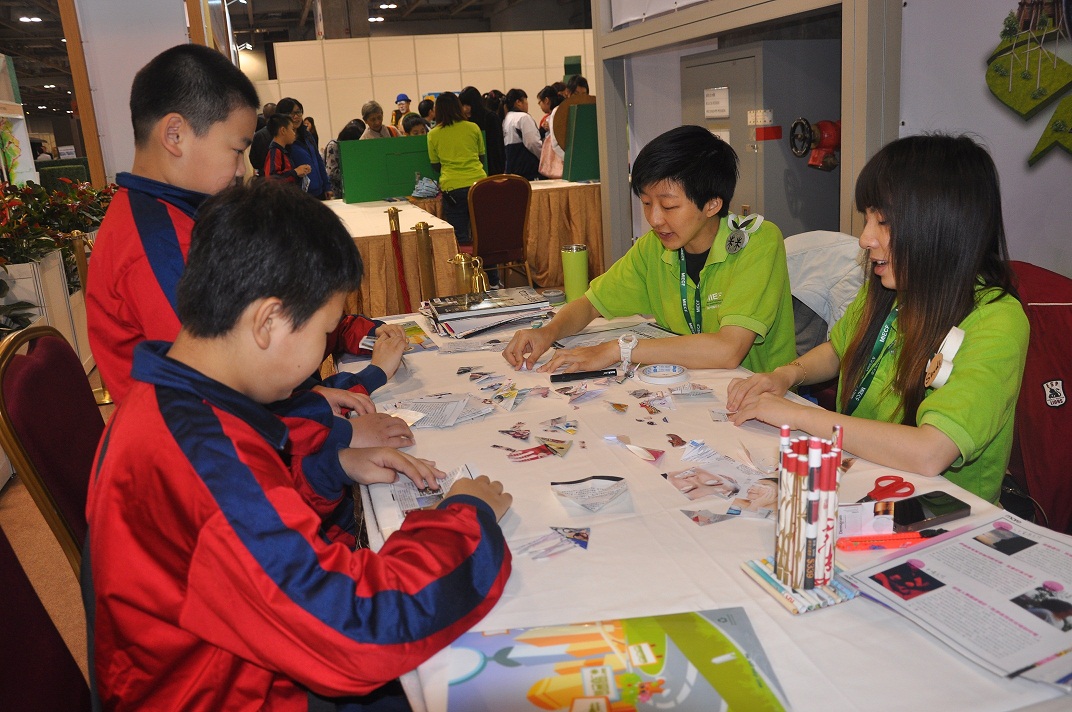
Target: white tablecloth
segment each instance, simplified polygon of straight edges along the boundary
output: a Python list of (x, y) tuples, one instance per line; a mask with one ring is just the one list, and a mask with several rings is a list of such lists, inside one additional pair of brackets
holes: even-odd
[[(680, 461), (681, 449), (670, 447), (666, 433), (702, 440), (735, 459), (743, 442), (754, 457), (775, 454), (778, 434), (765, 426), (739, 427), (713, 422), (707, 411), (717, 403), (701, 402), (650, 417), (627, 392), (647, 385), (631, 380), (622, 385), (611, 384), (605, 396), (574, 409), (554, 390), (547, 399), (529, 399), (513, 412), (498, 411), (480, 420), (444, 430), (418, 429), (412, 454), (434, 460), (445, 471), (467, 462), (480, 473), (502, 481), (515, 502), (500, 524), (509, 543), (546, 533), (549, 526), (592, 527), (589, 548), (540, 562), (517, 556), (502, 600), (474, 630), (488, 630), (742, 606), (746, 610), (793, 710), (1009, 710), (1056, 696), (1045, 686), (999, 678), (967, 662), (913, 624), (872, 601), (859, 599), (799, 616), (792, 616), (739, 569), (744, 560), (769, 556), (773, 551), (774, 521), (741, 518), (701, 527), (681, 513), (684, 508), (724, 511), (728, 503), (715, 497), (689, 502), (659, 475), (689, 467)], [(431, 352), (408, 355), (408, 366), (373, 397), (379, 403), (436, 392), (479, 392), (457, 368), (467, 364), (514, 378), (519, 387), (550, 385), (547, 374), (512, 372), (498, 352), (441, 355)], [(550, 491), (549, 483), (599, 474), (623, 476), (629, 481), (628, 503), (596, 514), (565, 508)], [(509, 462), (505, 451), (489, 447), (494, 443), (516, 448), (533, 446), (497, 432), (520, 421), (536, 435), (575, 441), (568, 455), (524, 463)], [(421, 709), (420, 688), (429, 711), (446, 710), (445, 654), (441, 653), (419, 668), (420, 684), (405, 679), (415, 710)], [(860, 460), (842, 478), (841, 501), (855, 502), (870, 490), (877, 475), (896, 471)], [(971, 504), (974, 516), (957, 524), (967, 524), (994, 512), (993, 506), (945, 480), (898, 473), (915, 483), (918, 493), (943, 488)], [(628, 435), (634, 444), (667, 451), (655, 465), (642, 461), (624, 448), (604, 442), (604, 435)], [(693, 381), (709, 384), (723, 400), (730, 379), (743, 372), (711, 370), (692, 372)], [(561, 415), (580, 421), (576, 435), (542, 433), (540, 423)], [(881, 553), (838, 554), (838, 562), (849, 569), (874, 561)], [(615, 413), (606, 400), (629, 404), (628, 413)], [(377, 532), (369, 525), (374, 549)]]

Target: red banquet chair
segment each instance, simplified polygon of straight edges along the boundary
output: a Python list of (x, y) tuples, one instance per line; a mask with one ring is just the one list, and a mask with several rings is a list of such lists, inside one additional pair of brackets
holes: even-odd
[(504, 272), (514, 270), (526, 278), (528, 286), (533, 287), (531, 275), (525, 252), (526, 233), (531, 192), (529, 181), (518, 175), (507, 174), (490, 176), (477, 181), (470, 189), (468, 196), (472, 242), (472, 254), (482, 258), (485, 271), (498, 271), (500, 283), (506, 285)]
[[(80, 572), (82, 546), (87, 532), (85, 512), (90, 472), (104, 423), (79, 357), (60, 333), (50, 326), (35, 326), (13, 333), (0, 342), (0, 443), (59, 542), (77, 576)], [(28, 347), (25, 354), (19, 353), (23, 346)]]
[(1031, 330), (1025, 368), (1017, 406), (1014, 445), (1009, 467), (1010, 474), (1029, 494), (1043, 511), (1049, 528), (1072, 534), (1072, 478), (1068, 472), (1068, 462), (1060, 445), (1067, 442), (1072, 432), (1072, 356), (1072, 279), (1028, 263), (1013, 260), (1012, 265), (1018, 281), (1017, 287)]

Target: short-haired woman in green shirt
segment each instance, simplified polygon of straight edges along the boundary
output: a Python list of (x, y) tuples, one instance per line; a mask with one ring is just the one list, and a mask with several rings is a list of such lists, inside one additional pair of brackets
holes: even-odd
[[(1014, 412), (1026, 357), (1029, 325), (1015, 292), (1007, 251), (996, 167), (986, 150), (966, 136), (925, 135), (908, 137), (887, 144), (863, 169), (856, 183), (855, 202), (867, 221), (858, 242), (868, 253), (872, 275), (831, 334), (830, 340), (785, 366), (730, 383), (727, 405), (737, 425), (752, 418), (817, 434), (828, 434), (835, 423), (844, 426), (844, 448), (878, 464), (928, 476), (942, 475), (988, 501), (996, 502), (1012, 446)], [(791, 386), (825, 382), (840, 375), (837, 413), (790, 402), (782, 397)], [(947, 363), (957, 336), (951, 327), (958, 327), (964, 339), (952, 358), (952, 370), (935, 380), (931, 376), (940, 348)]]

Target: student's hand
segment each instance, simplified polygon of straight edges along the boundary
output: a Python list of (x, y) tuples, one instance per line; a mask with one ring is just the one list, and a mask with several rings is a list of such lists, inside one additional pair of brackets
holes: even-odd
[(564, 372), (570, 372), (601, 369), (612, 365), (620, 360), (620, 352), (617, 341), (611, 341), (606, 343), (594, 346), (569, 349), (558, 349), (550, 360), (537, 369), (540, 372), (553, 372), (565, 366)]
[(799, 417), (805, 409), (812, 410), (811, 406), (807, 406), (792, 402), (781, 395), (777, 395), (771, 392), (760, 392), (748, 396), (740, 403), (735, 412), (727, 405), (730, 421), (738, 427), (748, 420), (755, 419), (777, 427), (787, 423), (792, 429), (802, 429), (799, 423)]
[(743, 379), (739, 378), (732, 379), (727, 389), (727, 411), (732, 413), (738, 410), (743, 402), (762, 393), (770, 393), (778, 397), (783, 396), (793, 384), (785, 381), (784, 375), (775, 371), (770, 373), (759, 373)]
[(304, 176), (308, 175), (311, 171), (311, 167), (307, 164), (303, 164), (295, 168), (295, 171), (298, 176)]
[(555, 340), (551, 332), (546, 327), (537, 329), (524, 329), (516, 331), (503, 353), (503, 357), (516, 369), (531, 370), (539, 359), (551, 346)]
[(352, 417), (350, 421), (353, 429), (350, 446), (356, 448), (386, 447), (401, 448), (412, 446), (414, 442), (412, 431), (406, 422), (400, 418), (384, 413), (373, 413)]
[(433, 462), (415, 457), (391, 448), (377, 447), (375, 448), (345, 449), (339, 451), (340, 463), (347, 474), (353, 481), (360, 484), (389, 483), (395, 482), (401, 473), (413, 481), (417, 487), (439, 490), (439, 480), (445, 478), (447, 474), (437, 468)]
[(325, 191), (324, 195), (324, 199), (326, 200), (330, 200), (334, 198), (334, 195), (333, 191), (328, 190), (330, 191)]
[(341, 389), (319, 386), (315, 386), (311, 389), (325, 398), (330, 404), (335, 415), (342, 416), (344, 412), (348, 410), (360, 415), (375, 413), (377, 408), (369, 396)]
[(482, 500), (492, 508), (498, 522), (509, 509), (512, 503), (512, 496), (504, 491), (502, 483), (495, 481), (491, 481), (487, 476), (479, 476), (474, 479), (463, 478), (457, 479), (447, 494), (446, 499), (456, 495), (469, 495)]
[(384, 371), (388, 380), (393, 377), (399, 366), (403, 355), (408, 345), (408, 341), (403, 330), (396, 325), (383, 325), (377, 329), (376, 342), (372, 352), (371, 363)]

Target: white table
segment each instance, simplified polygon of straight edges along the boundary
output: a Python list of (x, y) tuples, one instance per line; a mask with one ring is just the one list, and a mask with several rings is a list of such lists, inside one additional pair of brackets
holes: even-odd
[[(474, 630), (488, 630), (742, 606), (746, 610), (793, 710), (1010, 710), (1058, 696), (1043, 685), (999, 678), (966, 661), (913, 624), (872, 601), (862, 599), (793, 617), (739, 569), (742, 561), (771, 555), (775, 525), (769, 520), (740, 519), (699, 527), (681, 513), (682, 508), (724, 511), (728, 503), (715, 497), (689, 502), (659, 475), (689, 467), (668, 443), (666, 432), (703, 440), (725, 454), (738, 458), (738, 442), (743, 442), (755, 457), (777, 449), (777, 434), (711, 421), (708, 401), (654, 416), (654, 426), (628, 391), (647, 385), (632, 381), (609, 387), (608, 399), (631, 406), (626, 414), (615, 413), (602, 399), (572, 409), (561, 395), (528, 400), (513, 412), (498, 411), (482, 420), (444, 430), (418, 429), (412, 454), (435, 460), (443, 470), (468, 462), (480, 473), (502, 481), (515, 500), (501, 524), (509, 543), (547, 532), (547, 526), (592, 527), (589, 549), (541, 561), (517, 557), (502, 600)], [(435, 392), (476, 392), (458, 366), (485, 365), (500, 374), (511, 375), (499, 352), (444, 355), (423, 353), (407, 356), (408, 368), (374, 395), (378, 403)], [(570, 515), (551, 493), (548, 484), (597, 474), (623, 475), (629, 482), (632, 512)], [(563, 414), (581, 422), (577, 435), (547, 435), (575, 441), (566, 457), (512, 464), (491, 442), (517, 448), (533, 446), (497, 433), (521, 420), (538, 436), (541, 422)], [(445, 657), (441, 652), (404, 681), (415, 710), (446, 710)], [(860, 460), (842, 478), (841, 500), (854, 503), (870, 490), (877, 475), (896, 471)], [(971, 504), (974, 516), (957, 524), (967, 524), (994, 512), (994, 506), (944, 480), (900, 473), (915, 484), (919, 493), (943, 488)], [(607, 434), (627, 434), (635, 444), (668, 451), (655, 466), (602, 439)], [(730, 379), (743, 371), (694, 371), (692, 380), (708, 384), (723, 399)], [(838, 562), (850, 569), (874, 561), (881, 553), (839, 554)], [(523, 372), (512, 374), (519, 387), (550, 384), (546, 374)], [(372, 522), (368, 527), (374, 548), (383, 542)]]

